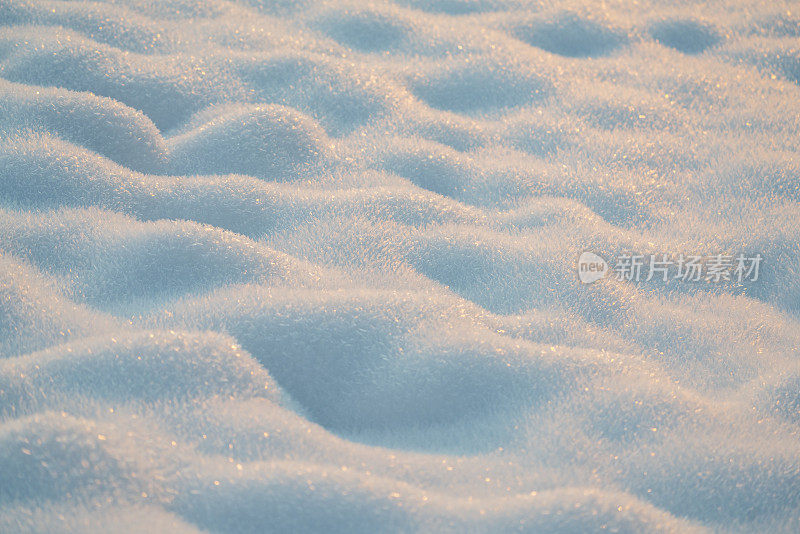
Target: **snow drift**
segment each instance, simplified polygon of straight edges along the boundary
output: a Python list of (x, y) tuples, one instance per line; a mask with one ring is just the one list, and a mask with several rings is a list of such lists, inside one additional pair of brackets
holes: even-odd
[[(514, 0), (406, 0), (366, 2), (0, 0), (0, 531), (5, 532), (698, 532), (797, 531), (800, 527), (800, 224), (800, 91), (799, 18), (790, 2), (531, 3)], [(578, 283), (574, 261), (586, 249), (608, 258), (630, 251), (646, 254), (759, 252), (765, 258), (760, 280), (749, 285), (603, 279), (589, 286)]]

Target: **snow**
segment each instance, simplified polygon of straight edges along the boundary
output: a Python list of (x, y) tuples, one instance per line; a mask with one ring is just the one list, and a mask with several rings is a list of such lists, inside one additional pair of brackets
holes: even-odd
[[(0, 0), (0, 532), (756, 532), (797, 532), (800, 528), (800, 166), (797, 155), (800, 126), (800, 18), (792, 1), (665, 2), (473, 0), (317, 1), (259, 0)], [(749, 284), (602, 279), (581, 285), (575, 261), (586, 250), (608, 260), (623, 254), (762, 254), (761, 278)]]

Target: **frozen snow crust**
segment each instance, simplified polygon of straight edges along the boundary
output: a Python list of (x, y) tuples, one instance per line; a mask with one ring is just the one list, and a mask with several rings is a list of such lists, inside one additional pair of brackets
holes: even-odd
[[(794, 2), (526, 2), (511, 0), (407, 0), (366, 2), (169, 0), (107, 1), (0, 0), (0, 532), (797, 532), (800, 528), (800, 163), (800, 12)], [(604, 281), (581, 286), (574, 262), (583, 249), (602, 254), (760, 252), (765, 257), (761, 280), (750, 285)]]

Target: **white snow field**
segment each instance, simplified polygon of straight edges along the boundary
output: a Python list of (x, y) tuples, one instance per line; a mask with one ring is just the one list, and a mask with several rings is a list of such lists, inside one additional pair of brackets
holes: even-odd
[[(533, 532), (800, 532), (800, 4), (787, 0), (734, 1), (314, 0), (0, 0), (0, 533)], [(630, 255), (761, 255), (758, 279), (689, 280), (607, 275), (591, 285), (579, 283), (576, 261), (587, 250), (607, 260)]]

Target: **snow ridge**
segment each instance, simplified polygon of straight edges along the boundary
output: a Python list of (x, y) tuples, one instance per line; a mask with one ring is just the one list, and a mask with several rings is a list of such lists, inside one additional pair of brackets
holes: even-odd
[[(588, 532), (796, 532), (800, 527), (800, 276), (800, 164), (797, 155), (800, 126), (800, 18), (789, 1), (591, 3), (502, 0), (289, 1), (285, 0), (0, 0), (0, 532)], [(757, 252), (765, 257), (761, 278), (750, 285), (616, 280), (579, 284), (574, 262), (585, 249), (609, 259), (626, 252), (679, 254)]]

